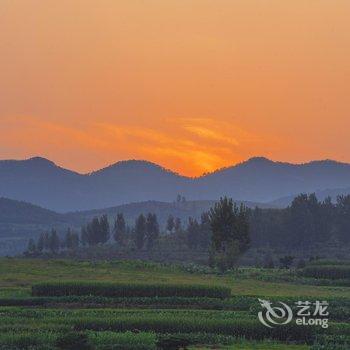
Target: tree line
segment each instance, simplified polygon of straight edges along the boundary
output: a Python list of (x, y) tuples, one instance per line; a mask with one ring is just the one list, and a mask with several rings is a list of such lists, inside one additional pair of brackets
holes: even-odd
[[(136, 218), (135, 223), (132, 227), (127, 224), (123, 214), (119, 212), (111, 226), (106, 215), (99, 217), (95, 217), (80, 229), (80, 234), (69, 227), (65, 235), (58, 235), (57, 231), (53, 229), (49, 232), (45, 232), (40, 235), (37, 241), (30, 239), (28, 246), (28, 251), (35, 252), (45, 252), (56, 253), (62, 250), (70, 249), (74, 250), (81, 246), (93, 246), (106, 244), (108, 242), (117, 244), (121, 247), (125, 247), (132, 242), (138, 250), (152, 249), (161, 235), (160, 228), (156, 214), (150, 213), (147, 215), (141, 214)], [(203, 213), (199, 222), (196, 218), (189, 217), (187, 225), (183, 225), (180, 218), (169, 215), (165, 230), (162, 234), (163, 237), (174, 237), (180, 239), (184, 239), (190, 249), (207, 249), (210, 244), (210, 234), (209, 213)]]
[(247, 208), (242, 205), (238, 207), (231, 199), (224, 197), (211, 209), (201, 215), (200, 220), (190, 217), (186, 225), (183, 225), (180, 218), (174, 218), (171, 214), (168, 218), (165, 231), (161, 234), (156, 214), (150, 213), (146, 215), (140, 214), (136, 219), (133, 227), (128, 226), (122, 213), (118, 213), (111, 226), (106, 215), (95, 217), (81, 228), (80, 235), (69, 228), (64, 236), (60, 237), (55, 230), (42, 233), (37, 241), (30, 240), (26, 254), (35, 255), (45, 253), (56, 254), (62, 250), (68, 250), (73, 251), (85, 246), (94, 246), (106, 244), (107, 242), (117, 244), (120, 248), (133, 246), (139, 250), (152, 250), (160, 239), (172, 239), (184, 241), (190, 250), (205, 250), (210, 252), (210, 264), (225, 269), (233, 266), (239, 256), (248, 249), (250, 244), (248, 214)]
[(321, 245), (327, 244), (350, 245), (350, 195), (343, 196), (339, 196), (333, 204), (330, 196), (322, 201), (318, 200), (315, 194), (301, 194), (294, 199), (289, 207), (282, 209), (266, 209), (256, 208), (249, 211), (249, 218), (251, 237), (253, 245), (257, 247), (267, 246), (274, 247), (286, 247), (306, 250), (313, 247), (317, 244)]
[[(318, 200), (315, 194), (301, 194), (292, 201), (291, 205), (283, 209), (263, 209), (259, 208), (251, 209), (235, 205), (229, 198), (223, 198), (218, 202), (207, 212), (202, 213), (199, 219), (191, 217), (184, 223), (180, 218), (169, 215), (165, 227), (161, 231), (156, 214), (152, 213), (139, 215), (132, 226), (127, 223), (122, 213), (118, 213), (115, 219), (110, 223), (106, 215), (94, 218), (81, 228), (81, 232), (76, 232), (70, 228), (65, 234), (58, 235), (55, 230), (43, 233), (36, 242), (31, 240), (28, 247), (28, 252), (48, 252), (55, 254), (62, 250), (76, 250), (80, 247), (100, 245), (108, 242), (116, 244), (121, 248), (133, 246), (138, 250), (153, 250), (160, 241), (169, 241), (169, 245), (180, 242), (191, 250), (197, 250), (211, 252), (220, 251), (231, 252), (227, 255), (237, 256), (236, 251), (244, 251), (247, 246), (277, 248), (281, 248), (306, 252), (317, 245), (337, 247), (350, 245), (350, 195), (338, 197), (334, 203), (329, 197), (322, 201)], [(238, 247), (231, 243), (221, 245), (217, 244), (217, 237), (228, 237), (231, 232), (238, 232), (236, 238), (241, 242)], [(243, 240), (246, 236), (250, 236), (250, 242)]]

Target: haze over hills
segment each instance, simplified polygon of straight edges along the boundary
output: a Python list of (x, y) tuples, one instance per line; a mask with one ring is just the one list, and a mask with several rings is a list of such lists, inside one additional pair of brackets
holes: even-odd
[[(123, 213), (127, 223), (133, 227), (136, 218), (141, 213), (146, 214), (150, 212), (156, 214), (161, 228), (164, 229), (169, 215), (181, 218), (185, 228), (189, 217), (193, 217), (199, 219), (202, 213), (210, 208), (214, 203), (214, 201), (189, 201), (177, 203), (173, 202), (146, 201), (146, 202), (131, 203), (113, 207), (86, 211), (72, 212), (64, 214), (45, 209), (30, 203), (4, 198), (0, 198), (0, 256), (7, 254), (10, 255), (21, 253), (26, 247), (29, 238), (37, 238), (42, 232), (49, 231), (54, 227), (62, 236), (70, 226), (79, 233), (82, 225), (84, 225), (94, 217), (107, 214), (111, 224), (116, 217), (117, 213)], [(249, 202), (244, 202), (245, 206), (252, 207), (259, 206), (263, 208), (268, 206), (262, 204)]]
[[(329, 189), (317, 191), (314, 191), (316, 195), (317, 198), (321, 201), (325, 200), (328, 197), (332, 198), (333, 203), (334, 202), (336, 201), (338, 196), (345, 195), (349, 195), (350, 193), (350, 187), (347, 188)], [(268, 203), (272, 206), (281, 207), (286, 207), (291, 204), (291, 203), (295, 197), (295, 195), (292, 195), (288, 196), (282, 197)]]
[(118, 162), (106, 168), (87, 174), (81, 174), (63, 168), (44, 158), (37, 157), (26, 160), (6, 160), (0, 161), (0, 196), (30, 202), (55, 211), (62, 212), (105, 208), (133, 202), (154, 201), (172, 202), (179, 193), (189, 200), (216, 200), (221, 196), (226, 195), (238, 200), (257, 202), (270, 202), (285, 197), (293, 196), (302, 192), (319, 192), (336, 190), (338, 195), (344, 189), (350, 188), (350, 165), (330, 160), (320, 161), (314, 161), (304, 164), (294, 164), (272, 161), (262, 157), (252, 158), (239, 164), (196, 178), (191, 178), (179, 175), (150, 162), (134, 160)]
[[(214, 205), (215, 201), (203, 201), (167, 202), (151, 201), (132, 203), (111, 207), (85, 211), (79, 211), (64, 213), (58, 213), (30, 203), (6, 198), (0, 198), (0, 235), (7, 234), (7, 232), (1, 229), (3, 225), (11, 225), (15, 226), (24, 225), (47, 225), (51, 228), (57, 226), (74, 226), (79, 227), (97, 216), (108, 215), (112, 222), (118, 213), (123, 213), (127, 222), (131, 225), (140, 213), (146, 214), (151, 212), (156, 214), (161, 225), (165, 225), (167, 219), (169, 215), (180, 218), (185, 221), (191, 216), (199, 219), (202, 213), (208, 210)], [(235, 202), (239, 205), (241, 203), (250, 208), (258, 206), (261, 208), (270, 208), (273, 206), (252, 202)]]
[(53, 227), (61, 229), (68, 227), (69, 223), (63, 214), (59, 214), (50, 210), (28, 203), (5, 198), (0, 198), (0, 256), (20, 254), (26, 247), (29, 238), (36, 237), (43, 231), (51, 230)]
[(63, 215), (47, 209), (22, 201), (18, 201), (6, 198), (0, 198), (0, 224), (8, 223), (13, 224), (43, 224), (48, 223), (59, 222), (63, 221)]

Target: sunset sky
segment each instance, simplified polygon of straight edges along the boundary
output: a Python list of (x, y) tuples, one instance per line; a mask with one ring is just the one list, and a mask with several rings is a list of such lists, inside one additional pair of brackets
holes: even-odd
[(84, 173), (124, 159), (146, 159), (187, 175), (196, 175), (238, 162), (253, 156), (265, 156), (275, 160), (298, 162), (328, 158), (350, 162), (350, 0), (44, 0), (0, 0), (0, 159), (20, 159), (38, 155), (49, 158), (62, 166)]

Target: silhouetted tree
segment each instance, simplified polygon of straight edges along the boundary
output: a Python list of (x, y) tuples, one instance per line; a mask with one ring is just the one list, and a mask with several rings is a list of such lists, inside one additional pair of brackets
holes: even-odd
[(188, 245), (190, 249), (195, 249), (198, 247), (200, 239), (200, 228), (198, 223), (197, 220), (190, 217), (188, 221), (187, 230), (187, 235)]
[(169, 215), (167, 221), (166, 230), (171, 233), (173, 232), (175, 226), (174, 217), (171, 215)]
[(345, 196), (338, 196), (336, 204), (334, 222), (335, 220), (335, 233), (340, 241), (349, 244), (350, 242), (350, 194)]
[(102, 243), (102, 244), (107, 242), (109, 238), (109, 224), (108, 220), (107, 215), (103, 215), (101, 218), (95, 217), (92, 220), (92, 221), (87, 224), (85, 228), (82, 228), (82, 240), (86, 241), (89, 245), (96, 245), (100, 243)]
[(289, 219), (287, 222), (287, 231), (289, 231), (288, 239), (293, 246), (310, 246), (317, 239), (317, 235), (319, 231), (318, 223), (320, 207), (319, 203), (316, 198), (315, 194), (301, 194), (295, 198), (290, 206), (289, 213)]
[(107, 215), (103, 215), (100, 219), (99, 224), (100, 222), (100, 233), (99, 242), (101, 243), (105, 243), (109, 240), (110, 234), (110, 229)]
[(70, 227), (67, 231), (65, 238), (65, 247), (68, 249), (72, 250), (76, 250), (79, 246), (79, 235), (71, 231)]
[(87, 236), (89, 246), (96, 245), (100, 242), (100, 232), (101, 234), (100, 226), (100, 222), (98, 217), (94, 217), (91, 222), (87, 224), (86, 231), (87, 229)]
[(50, 250), (50, 234), (48, 232), (44, 232), (43, 237), (43, 242), (44, 250)]
[(119, 244), (122, 245), (125, 239), (126, 231), (126, 225), (124, 217), (122, 213), (118, 213), (117, 216), (116, 220), (115, 220), (113, 232), (115, 241)]
[(44, 234), (41, 234), (39, 237), (37, 244), (37, 251), (40, 253), (42, 253), (44, 248)]
[(86, 246), (88, 243), (88, 238), (87, 229), (84, 225), (81, 229), (81, 233), (80, 240), (83, 246)]
[(147, 216), (146, 223), (146, 234), (147, 244), (147, 248), (150, 249), (154, 246), (155, 241), (158, 239), (159, 235), (159, 225), (158, 223), (156, 214), (149, 213)]
[(236, 229), (237, 230), (235, 236), (233, 238), (238, 240), (240, 254), (246, 251), (249, 247), (251, 242), (249, 230), (248, 211), (246, 207), (242, 204), (241, 204), (239, 208), (238, 214), (236, 220), (237, 220)]
[(146, 234), (146, 220), (143, 214), (140, 214), (135, 223), (135, 242), (138, 249), (142, 249), (144, 245)]
[(285, 256), (279, 259), (281, 267), (287, 269), (289, 269), (291, 266), (295, 258), (296, 257), (290, 256)]
[(61, 248), (63, 249), (67, 248), (68, 249), (69, 244), (70, 246), (71, 234), (71, 230), (72, 229), (68, 228), (66, 233), (64, 237), (65, 238), (61, 240)]
[(59, 251), (60, 245), (60, 240), (57, 234), (56, 230), (52, 229), (51, 233), (49, 237), (49, 248), (51, 252), (51, 253), (55, 254)]
[(181, 220), (178, 216), (175, 220), (174, 225), (175, 232), (178, 233), (182, 230), (182, 225)]
[(243, 205), (238, 208), (231, 199), (224, 197), (211, 208), (209, 212), (209, 217), (212, 234), (212, 256), (211, 261), (223, 270), (233, 267), (238, 257), (248, 249), (250, 240), (249, 235), (249, 227), (247, 214), (247, 210)]
[(27, 250), (29, 254), (35, 254), (37, 250), (36, 247), (35, 243), (33, 239), (30, 239), (28, 243), (28, 247)]

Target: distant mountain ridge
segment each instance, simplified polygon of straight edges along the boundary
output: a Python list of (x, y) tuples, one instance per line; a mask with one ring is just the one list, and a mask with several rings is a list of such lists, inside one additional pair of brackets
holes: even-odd
[(153, 201), (172, 202), (179, 193), (189, 200), (215, 200), (222, 196), (227, 195), (237, 200), (257, 202), (270, 202), (304, 192), (309, 193), (335, 190), (339, 191), (350, 188), (350, 164), (342, 163), (330, 160), (314, 161), (303, 164), (295, 164), (272, 161), (263, 157), (255, 157), (234, 166), (229, 167), (195, 178), (182, 176), (153, 163), (146, 161), (133, 160), (118, 162), (107, 167), (87, 174), (81, 174), (58, 166), (51, 161), (40, 157), (36, 157), (25, 160), (0, 160), (0, 196), (29, 202), (55, 211), (62, 212), (97, 209), (135, 202)]

